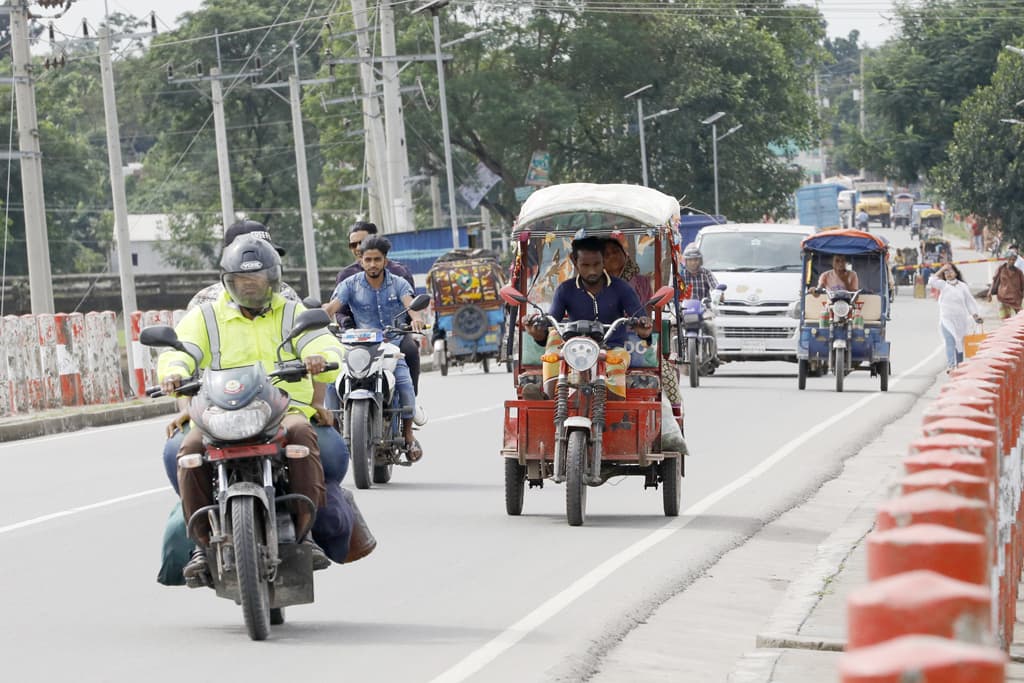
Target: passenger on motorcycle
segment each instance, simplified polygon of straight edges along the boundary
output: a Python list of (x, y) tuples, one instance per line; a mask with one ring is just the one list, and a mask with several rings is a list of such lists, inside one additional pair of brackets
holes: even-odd
[[(361, 260), (361, 244), (367, 237), (378, 234), (378, 228), (374, 223), (359, 221), (354, 224), (349, 233), (349, 247), (355, 258), (354, 262), (340, 271), (336, 278), (336, 286), (354, 275), (363, 272)], [(419, 347), (414, 337), (410, 335), (403, 335), (399, 346), (405, 357), (411, 376), (415, 394), (418, 395), (418, 388), (420, 372), (420, 362)], [(405, 280), (415, 290), (415, 283), (412, 273), (403, 265), (397, 261), (388, 259), (385, 266), (388, 272)], [(342, 329), (352, 329), (355, 325), (349, 306), (342, 306), (335, 317)]]
[[(279, 293), (281, 274), (280, 257), (268, 241), (247, 235), (236, 239), (224, 251), (221, 261), (222, 282), (226, 290), (216, 302), (203, 304), (189, 312), (176, 327), (178, 339), (201, 355), (200, 367), (237, 367), (261, 362), (270, 370), (276, 358), (275, 351), (291, 327), (294, 316), (303, 309), (302, 303), (287, 302)], [(309, 418), (317, 411), (310, 405), (313, 397), (313, 375), (322, 381), (332, 381), (338, 371), (324, 371), (327, 356), (340, 363), (342, 359), (342, 347), (326, 329), (306, 332), (293, 342), (295, 353), (286, 348), (284, 355), (302, 359), (310, 375), (303, 380), (286, 385), (294, 409), (282, 422), (289, 443), (306, 446), (309, 457), (291, 459), (288, 464), (292, 492), (308, 496), (319, 509), (325, 505), (324, 476), (317, 439)], [(207, 462), (187, 467), (181, 465), (183, 456), (202, 453), (205, 447), (201, 430), (193, 429), (183, 439), (178, 455), (178, 478), (184, 516), (189, 520), (196, 510), (214, 502), (213, 469)], [(167, 351), (159, 357), (158, 378), (164, 390), (170, 394), (196, 370), (194, 358), (182, 351)], [(187, 579), (207, 574), (206, 555), (198, 548), (183, 571)], [(313, 553), (315, 568), (325, 568), (330, 562), (321, 549), (307, 537)], [(194, 529), (204, 545), (209, 542), (210, 529), (208, 520), (199, 518)], [(308, 524), (309, 511), (296, 512), (296, 526), (301, 529)]]
[[(621, 317), (639, 316), (639, 324), (634, 328), (640, 339), (649, 340), (653, 331), (650, 321), (644, 315), (643, 304), (628, 283), (605, 272), (603, 240), (595, 237), (584, 237), (573, 240), (571, 258), (577, 273), (576, 277), (561, 283), (555, 291), (549, 313), (555, 320), (596, 320), (606, 325), (611, 324)], [(625, 399), (625, 374), (629, 364), (629, 355), (622, 348), (629, 331), (623, 325), (607, 342), (608, 348), (622, 351), (608, 356), (607, 365), (607, 387), (613, 395)], [(550, 351), (561, 346), (562, 340), (557, 330), (548, 328), (541, 321), (530, 321), (528, 330), (533, 339)], [(559, 366), (558, 362), (545, 362), (543, 368), (544, 391), (548, 397), (553, 396)]]
[[(407, 281), (390, 273), (386, 268), (391, 244), (384, 236), (370, 235), (361, 244), (361, 263), (364, 270), (338, 284), (329, 303), (323, 307), (332, 315), (336, 315), (344, 304), (350, 307), (357, 328), (384, 330), (393, 324), (394, 318), (400, 317), (413, 300), (414, 291)], [(395, 380), (402, 411), (403, 434), (407, 445), (409, 460), (416, 461), (422, 457), (422, 449), (413, 436), (413, 419), (416, 408), (416, 398), (408, 364), (400, 358), (395, 369)], [(422, 332), (424, 325), (419, 312), (410, 311), (411, 329), (415, 332)], [(390, 342), (398, 346), (405, 335), (396, 330), (386, 335)]]

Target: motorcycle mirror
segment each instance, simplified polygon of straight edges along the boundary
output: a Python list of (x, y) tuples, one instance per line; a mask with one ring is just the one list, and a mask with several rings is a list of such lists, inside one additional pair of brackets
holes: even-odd
[(646, 303), (644, 308), (655, 308), (663, 306), (673, 299), (674, 291), (672, 287), (665, 285), (667, 286), (660, 287)]
[(426, 309), (430, 303), (431, 299), (430, 295), (424, 293), (416, 296), (410, 304), (407, 310), (416, 311), (420, 311)]
[(302, 299), (303, 305), (308, 309), (317, 309), (322, 307), (322, 303), (320, 299), (313, 296), (309, 296)]
[(184, 350), (184, 346), (178, 339), (174, 328), (166, 325), (149, 326), (140, 331), (139, 341), (143, 346), (160, 347), (169, 347), (178, 350)]
[(727, 285), (724, 283), (719, 283), (716, 287), (716, 289), (723, 292), (727, 290)]
[(289, 333), (286, 341), (291, 340), (310, 330), (327, 327), (331, 321), (329, 314), (321, 308), (315, 307), (302, 312), (296, 317), (294, 326)]
[(527, 303), (528, 299), (512, 285), (504, 285), (499, 291), (499, 296), (508, 304), (512, 306), (516, 306)]

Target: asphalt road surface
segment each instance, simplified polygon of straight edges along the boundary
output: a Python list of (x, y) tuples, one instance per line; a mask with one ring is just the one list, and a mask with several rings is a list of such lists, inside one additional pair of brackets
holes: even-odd
[[(190, 681), (293, 680), (464, 681), (580, 680), (600, 669), (602, 653), (655, 607), (778, 514), (802, 500), (887, 423), (907, 410), (943, 368), (934, 300), (916, 300), (902, 288), (889, 326), (894, 375), (887, 395), (865, 371), (850, 376), (843, 394), (836, 394), (831, 377), (809, 378), (807, 391), (797, 392), (795, 364), (727, 364), (697, 389), (685, 389), (689, 456), (683, 488), (685, 515), (671, 521), (662, 515), (660, 491), (644, 491), (641, 479), (615, 480), (589, 493), (587, 525), (576, 529), (565, 525), (564, 488), (551, 484), (528, 492), (523, 517), (504, 515), (501, 457), (502, 401), (511, 394), (511, 375), (472, 368), (423, 376), (422, 395), (432, 421), (420, 433), (426, 456), (416, 467), (397, 469), (392, 483), (356, 495), (381, 545), (373, 555), (349, 567), (336, 567), (316, 575), (316, 604), (288, 609), (288, 622), (262, 644), (248, 641), (239, 608), (205, 590), (169, 589), (155, 583), (163, 524), (175, 500), (160, 466), (163, 419), (0, 445), (0, 606), (0, 670), (7, 681)], [(966, 271), (980, 287), (985, 266)], [(903, 244), (906, 232), (881, 231)]]

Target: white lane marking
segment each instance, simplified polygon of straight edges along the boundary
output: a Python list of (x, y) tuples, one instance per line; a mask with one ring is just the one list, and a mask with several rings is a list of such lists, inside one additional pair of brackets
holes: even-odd
[(495, 410), (503, 408), (504, 404), (503, 403), (489, 406), (485, 408), (475, 410), (446, 416), (430, 420), (428, 419), (428, 425), (432, 423), (438, 423), (453, 420), (460, 419), (471, 416), (486, 413)]
[[(172, 490), (169, 485), (87, 505), (73, 508), (5, 526), (0, 527), (1, 534), (36, 525), (60, 518), (74, 515), (80, 513), (117, 504), (157, 493)], [(486, 408), (448, 416), (436, 419), (432, 422), (440, 422), (458, 419), (495, 410), (503, 406), (498, 404)], [(113, 429), (113, 427), (103, 429)]]
[(126, 422), (119, 424), (100, 427), (89, 427), (83, 430), (77, 430), (60, 434), (35, 437), (4, 442), (0, 443), (0, 449), (9, 449), (18, 446), (22, 446), (74, 437), (88, 436), (133, 426), (147, 426), (152, 422), (159, 420), (169, 422), (170, 413), (166, 416), (160, 416), (143, 420)]
[(75, 515), (80, 513), (110, 506), (151, 495), (172, 490), (171, 486), (163, 486), (95, 503), (77, 507), (0, 527), (0, 534), (4, 534), (9, 532), (44, 523), (56, 519)]
[[(845, 419), (882, 395), (878, 392), (862, 398), (827, 420), (811, 428), (802, 435), (786, 443), (745, 474), (707, 496), (687, 509), (682, 514), (602, 563), (512, 625), (490, 641), (430, 681), (430, 683), (460, 683), (475, 674), (623, 566), (685, 527), (718, 502), (760, 477), (803, 445), (835, 424)], [(890, 382), (890, 387), (895, 386), (903, 379), (914, 374), (942, 352), (940, 346), (904, 374)]]

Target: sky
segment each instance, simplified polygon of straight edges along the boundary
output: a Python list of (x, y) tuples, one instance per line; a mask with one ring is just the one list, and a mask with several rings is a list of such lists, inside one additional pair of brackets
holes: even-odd
[[(893, 28), (886, 18), (892, 16), (893, 0), (816, 0), (817, 4), (828, 22), (828, 34), (833, 37), (846, 37), (853, 28), (859, 30), (863, 41), (872, 46), (878, 46), (893, 34)], [(111, 12), (120, 11), (137, 15), (146, 15), (151, 11), (155, 11), (159, 20), (158, 27), (161, 31), (174, 24), (175, 20), (181, 13), (198, 9), (203, 0), (106, 0)], [(79, 35), (82, 18), (86, 18), (95, 26), (104, 17), (104, 0), (75, 0), (67, 15), (54, 24), (62, 31)], [(801, 0), (805, 2), (814, 2), (815, 0)]]

